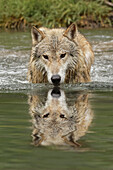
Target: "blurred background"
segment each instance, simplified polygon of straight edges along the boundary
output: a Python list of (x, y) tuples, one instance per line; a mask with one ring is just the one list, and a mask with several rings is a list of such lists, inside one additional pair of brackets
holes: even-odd
[(5, 28), (22, 29), (31, 27), (33, 25), (40, 27), (40, 26), (44, 26), (52, 28), (55, 27), (65, 27), (70, 25), (71, 23), (76, 22), (79, 27), (86, 28), (112, 27), (113, 25), (113, 0), (15, 0), (17, 1), (11, 0), (0, 0), (0, 28)]

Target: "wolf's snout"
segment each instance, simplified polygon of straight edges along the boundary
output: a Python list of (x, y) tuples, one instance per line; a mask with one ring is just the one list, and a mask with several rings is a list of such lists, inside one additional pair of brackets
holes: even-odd
[(56, 86), (60, 84), (61, 78), (59, 75), (53, 75), (51, 78), (52, 83)]
[(54, 88), (51, 93), (52, 97), (55, 98), (59, 98), (61, 95), (60, 89), (58, 87), (54, 87)]

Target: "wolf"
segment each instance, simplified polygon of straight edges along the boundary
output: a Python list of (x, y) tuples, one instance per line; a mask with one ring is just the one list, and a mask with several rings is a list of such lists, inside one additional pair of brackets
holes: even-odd
[(36, 146), (49, 146), (53, 145), (58, 146), (75, 147), (79, 147), (80, 145), (78, 142), (79, 138), (80, 138), (85, 135), (92, 121), (93, 117), (93, 113), (91, 109), (90, 105), (88, 101), (88, 94), (86, 93), (78, 93), (78, 91), (75, 95), (75, 99), (73, 103), (67, 103), (67, 99), (64, 91), (59, 89), (52, 89), (50, 90), (49, 90), (46, 98), (45, 99), (44, 94), (42, 98), (36, 93), (29, 96), (29, 102), (30, 108), (29, 110), (31, 115), (33, 128), (32, 136), (33, 138), (33, 144)]
[(91, 66), (94, 60), (94, 54), (92, 48), (90, 44), (86, 39), (78, 30), (76, 24), (72, 23), (67, 29), (62, 28), (58, 28), (50, 29), (42, 27), (38, 29), (34, 26), (31, 31), (32, 39), (32, 46), (31, 55), (29, 63), (28, 76), (28, 80), (33, 83), (46, 83), (48, 82), (55, 85), (58, 85), (62, 83), (72, 83), (85, 82), (89, 82), (90, 80), (90, 72)]

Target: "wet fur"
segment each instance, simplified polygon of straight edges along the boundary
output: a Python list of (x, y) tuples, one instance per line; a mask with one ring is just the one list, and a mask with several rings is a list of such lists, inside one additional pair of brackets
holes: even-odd
[[(79, 138), (85, 135), (88, 130), (88, 128), (91, 123), (93, 116), (93, 114), (88, 101), (88, 94), (83, 94), (77, 93), (75, 98), (75, 102), (71, 105), (66, 102), (66, 97), (64, 91), (61, 91), (61, 97), (56, 99), (51, 96), (51, 90), (50, 90), (47, 95), (47, 99), (41, 98), (37, 95), (36, 94), (29, 96), (30, 113), (32, 118), (33, 130), (32, 134), (33, 138), (33, 141), (34, 145), (43, 145), (45, 146), (54, 144), (55, 145), (65, 145), (76, 146), (80, 146), (78, 142), (77, 142)], [(63, 116), (61, 118), (61, 115), (65, 115)]]
[[(60, 73), (62, 77), (65, 76), (62, 78), (62, 82), (69, 83), (85, 82), (89, 82), (90, 80), (90, 72), (91, 66), (94, 60), (94, 56), (91, 45), (89, 43), (83, 35), (79, 33), (75, 24), (73, 24), (67, 29), (63, 29), (61, 28), (57, 29), (53, 29), (41, 28), (36, 30), (32, 30), (32, 48), (28, 72), (28, 80), (33, 83), (45, 83), (49, 81), (51, 84), (51, 76), (52, 74), (56, 74)], [(51, 62), (49, 64), (45, 61), (42, 59), (43, 53), (44, 55), (47, 51), (51, 58)], [(65, 53), (66, 51), (67, 58), (62, 60), (62, 61), (58, 59), (59, 52)], [(48, 74), (51, 74), (49, 77)], [(36, 35), (35, 31), (37, 31)]]

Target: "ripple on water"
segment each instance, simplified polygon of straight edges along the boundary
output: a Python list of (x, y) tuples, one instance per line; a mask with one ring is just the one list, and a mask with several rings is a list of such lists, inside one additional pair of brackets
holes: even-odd
[[(27, 43), (31, 45), (31, 39), (29, 38), (29, 34), (27, 34), (23, 32), (24, 33), (21, 33), (23, 38), (25, 37), (27, 41), (25, 42), (21, 40), (17, 39), (19, 35), (16, 37), (16, 41), (18, 40), (17, 44), (13, 42), (15, 42), (15, 36), (14, 38), (12, 37), (16, 35), (15, 34), (11, 36), (12, 46), (10, 49), (7, 48), (10, 43), (10, 41), (3, 45), (3, 43), (0, 43), (1, 54), (0, 61), (1, 65), (0, 66), (0, 89), (4, 88), (9, 87), (13, 90), (13, 87), (17, 87), (17, 89), (28, 88), (29, 84), (26, 78), (27, 76), (28, 63), (30, 54), (30, 50), (29, 45), (27, 49)], [(100, 83), (105, 84), (105, 88), (107, 83), (111, 84), (112, 87), (113, 79), (113, 38), (112, 34), (108, 35), (103, 35), (97, 32), (94, 36), (94, 32), (92, 30), (88, 36), (88, 37), (92, 43), (93, 48), (95, 55), (95, 61), (91, 69), (91, 78), (95, 85), (95, 81), (96, 82), (98, 87), (99, 82)], [(22, 44), (26, 43), (26, 44), (22, 46)], [(14, 43), (16, 45), (13, 47)], [(92, 84), (90, 82), (91, 86), (92, 88)], [(94, 37), (94, 39), (91, 38)]]

